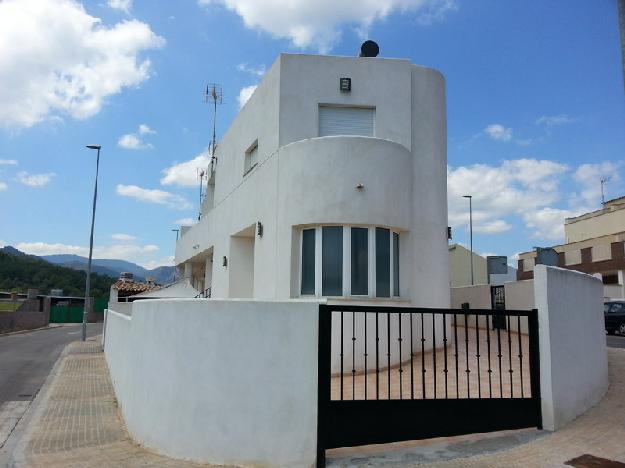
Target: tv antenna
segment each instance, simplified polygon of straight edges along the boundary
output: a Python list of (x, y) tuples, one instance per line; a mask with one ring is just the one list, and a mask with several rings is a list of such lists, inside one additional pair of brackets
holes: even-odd
[(602, 205), (606, 204), (605, 203), (604, 186), (609, 180), (609, 177), (605, 176), (603, 176), (600, 178), (601, 188), (601, 195)]
[(203, 181), (206, 175), (207, 175), (205, 170), (203, 169), (198, 168), (197, 171), (197, 175), (199, 179), (199, 207), (200, 207), (198, 215), (198, 222), (201, 218), (202, 206), (203, 196), (204, 198), (203, 189)]
[(217, 105), (223, 103), (223, 90), (221, 85), (217, 83), (211, 83), (207, 85), (205, 93), (205, 103), (213, 103), (213, 128), (212, 141), (209, 146), (209, 151), (211, 156), (210, 160), (211, 164), (211, 172), (217, 161), (215, 154), (216, 146), (216, 125)]

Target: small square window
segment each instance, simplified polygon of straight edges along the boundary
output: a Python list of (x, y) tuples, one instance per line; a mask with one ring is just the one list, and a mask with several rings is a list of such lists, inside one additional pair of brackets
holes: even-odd
[(253, 144), (247, 149), (245, 153), (244, 172), (244, 176), (249, 172), (257, 165), (258, 161), (258, 140), (255, 140)]

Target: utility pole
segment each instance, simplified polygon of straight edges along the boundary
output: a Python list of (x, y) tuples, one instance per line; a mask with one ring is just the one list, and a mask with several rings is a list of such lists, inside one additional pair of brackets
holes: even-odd
[(90, 307), (90, 280), (92, 259), (94, 227), (96, 209), (97, 195), (97, 189), (99, 166), (99, 160), (101, 145), (87, 145), (87, 149), (93, 149), (97, 150), (96, 168), (96, 172), (92, 211), (92, 215), (90, 237), (90, 242), (89, 253), (86, 276), (85, 301), (83, 310), (82, 333), (82, 341), (86, 341), (86, 332), (87, 314)]

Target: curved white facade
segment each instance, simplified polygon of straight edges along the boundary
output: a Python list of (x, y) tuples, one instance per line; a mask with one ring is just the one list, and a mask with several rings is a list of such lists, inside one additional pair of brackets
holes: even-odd
[[(244, 106), (217, 149), (217, 165), (199, 224), (184, 230), (176, 249), (176, 263), (199, 290), (211, 287), (212, 298), (249, 297), (268, 299), (283, 299), (311, 295), (324, 296), (322, 285), (338, 275), (340, 293), (324, 294), (336, 300), (399, 301), (419, 306), (444, 307), (449, 306), (449, 279), (447, 258), (446, 135), (444, 78), (435, 70), (412, 65), (406, 60), (298, 55), (280, 55), (248, 103)], [(302, 266), (302, 229), (317, 228), (314, 252), (314, 291), (304, 290)], [(366, 228), (365, 246), (360, 263), (351, 262), (355, 254), (351, 228)], [(343, 226), (343, 238), (335, 242), (334, 251), (327, 250), (322, 226)], [(369, 280), (365, 293), (352, 294), (353, 269), (358, 267)], [(321, 109), (330, 109), (337, 120), (321, 123)], [(351, 78), (351, 92), (339, 90), (339, 78)], [(340, 133), (344, 127), (346, 135), (322, 136), (328, 126)], [(343, 113), (349, 120), (363, 115), (367, 122), (341, 121)], [(390, 292), (383, 293), (383, 281), (392, 283)], [(379, 244), (381, 238), (392, 239), (393, 244)], [(348, 134), (352, 132), (371, 132), (368, 136)], [(328, 271), (331, 260), (336, 271)]]

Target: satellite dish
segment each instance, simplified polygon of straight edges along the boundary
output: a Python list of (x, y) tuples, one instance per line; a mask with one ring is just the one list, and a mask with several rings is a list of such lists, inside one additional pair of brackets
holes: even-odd
[(371, 40), (366, 40), (361, 46), (359, 57), (376, 57), (379, 53), (379, 47), (377, 43)]

